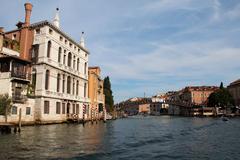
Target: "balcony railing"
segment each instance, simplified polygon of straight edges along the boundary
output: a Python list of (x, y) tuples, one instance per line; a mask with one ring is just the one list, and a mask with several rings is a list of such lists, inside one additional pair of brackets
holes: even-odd
[(27, 100), (27, 96), (25, 95), (18, 95), (14, 94), (13, 96), (12, 94), (12, 101), (14, 102), (21, 103), (25, 103)]
[(25, 73), (19, 73), (11, 72), (11, 77), (21, 78), (22, 79), (26, 79), (27, 78), (27, 74)]

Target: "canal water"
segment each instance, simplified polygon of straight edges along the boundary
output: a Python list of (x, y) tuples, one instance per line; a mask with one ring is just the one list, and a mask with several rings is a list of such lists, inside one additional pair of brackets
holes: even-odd
[(101, 160), (116, 159), (131, 160), (154, 159), (169, 160), (173, 159), (192, 160), (209, 159), (213, 160), (228, 159), (240, 159), (240, 118), (235, 118), (225, 122), (218, 118), (200, 118), (178, 117), (171, 117), (167, 116), (153, 117), (132, 117), (125, 119), (120, 119), (113, 121), (109, 121), (105, 123), (100, 122), (96, 124), (87, 124), (84, 126), (76, 124), (65, 124), (23, 127), (21, 134), (10, 134), (0, 135), (0, 159), (63, 159), (88, 159), (92, 160), (97, 159)]

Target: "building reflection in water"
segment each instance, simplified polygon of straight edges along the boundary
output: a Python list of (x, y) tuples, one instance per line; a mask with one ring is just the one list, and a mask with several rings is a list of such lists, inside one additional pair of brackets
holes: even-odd
[[(4, 148), (1, 149), (1, 153), (0, 157), (5, 159), (10, 157), (33, 158), (43, 157), (50, 158), (69, 158), (77, 156), (95, 154), (102, 151), (104, 144), (105, 137), (107, 124), (104, 124), (103, 122), (99, 122), (96, 124), (87, 123), (84, 128), (81, 124), (60, 124), (56, 125), (34, 126), (24, 127), (21, 133), (16, 135), (12, 134), (1, 137), (0, 143), (4, 144)], [(16, 152), (10, 152), (14, 150)]]

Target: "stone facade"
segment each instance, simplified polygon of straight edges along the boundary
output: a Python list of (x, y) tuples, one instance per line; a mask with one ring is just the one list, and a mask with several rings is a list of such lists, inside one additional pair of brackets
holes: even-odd
[(36, 120), (44, 123), (49, 122), (61, 122), (76, 115), (78, 119), (83, 119), (83, 107), (88, 106), (89, 100), (87, 95), (88, 79), (88, 51), (78, 44), (70, 39), (51, 23), (47, 21), (44, 21), (31, 25), (34, 30), (34, 37), (32, 59), (33, 63), (32, 70), (32, 76), (34, 76), (32, 83), (35, 91), (35, 95), (39, 105), (35, 107), (38, 112)]

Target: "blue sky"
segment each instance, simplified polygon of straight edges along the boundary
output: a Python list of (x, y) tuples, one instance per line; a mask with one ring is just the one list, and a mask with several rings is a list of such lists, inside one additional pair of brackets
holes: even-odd
[[(132, 97), (139, 96), (143, 96), (145, 91), (147, 96), (171, 90), (177, 90), (189, 85), (219, 85), (222, 80), (226, 85), (240, 77), (240, 0), (90, 0), (32, 0), (30, 1), (34, 6), (30, 22), (36, 22), (42, 20), (53, 20), (56, 6), (60, 8), (60, 21), (61, 29), (71, 36), (77, 41), (79, 41), (81, 32), (85, 31), (86, 45), (91, 54), (89, 60), (90, 65), (97, 65), (101, 67), (103, 77), (109, 75), (111, 80), (114, 96), (116, 102)], [(7, 30), (14, 29), (16, 23), (20, 20), (24, 21), (24, 0), (1, 0), (0, 20), (1, 24)]]

